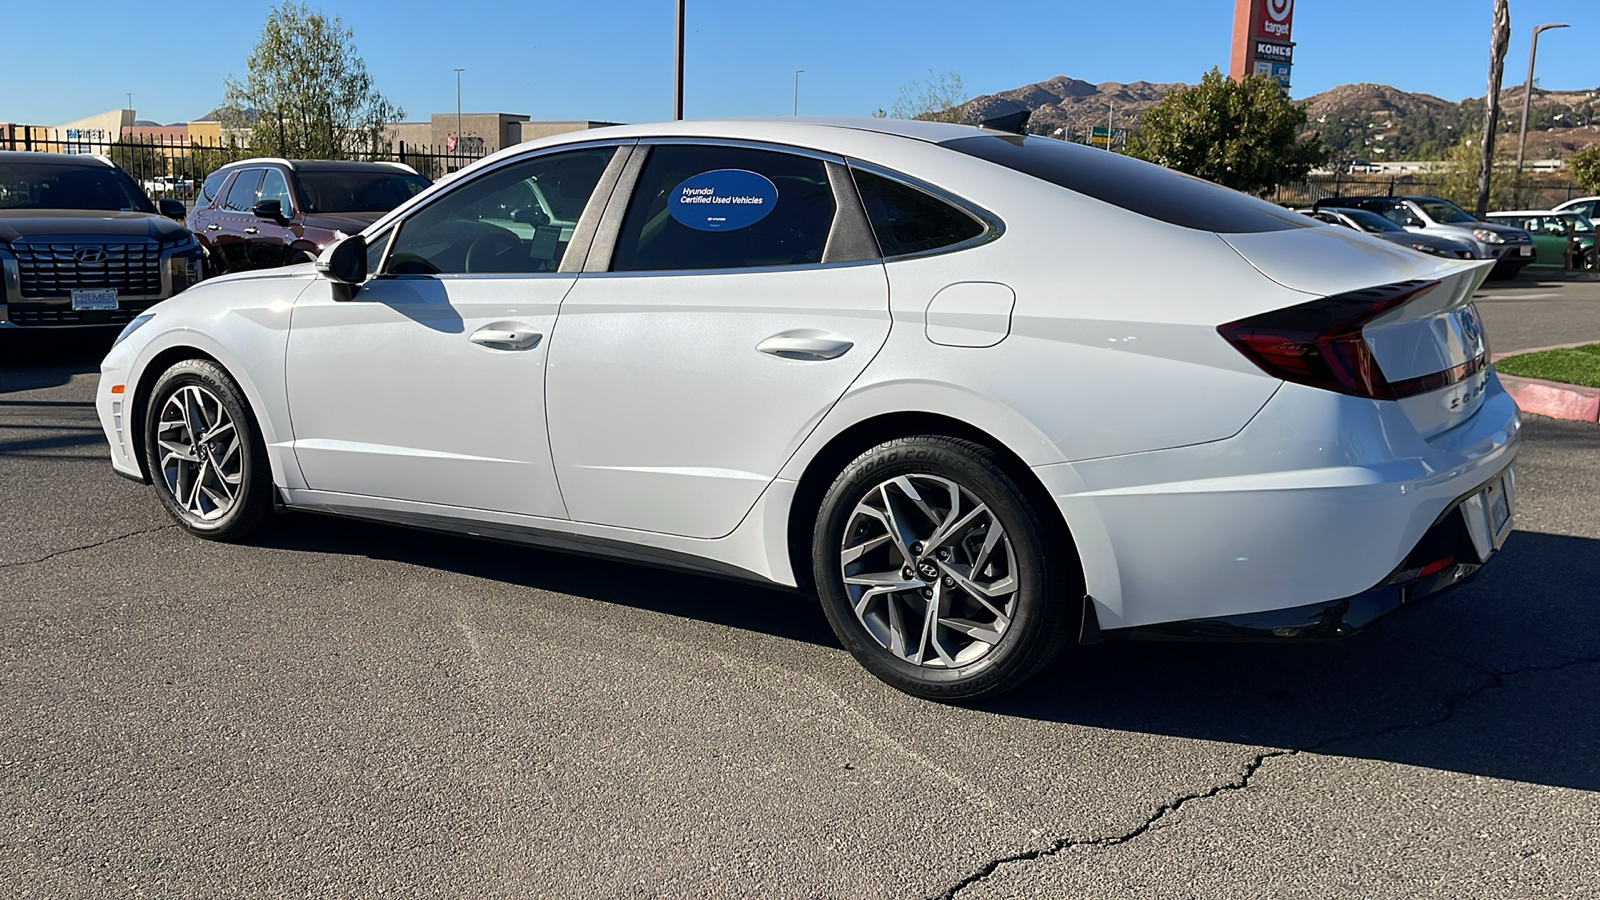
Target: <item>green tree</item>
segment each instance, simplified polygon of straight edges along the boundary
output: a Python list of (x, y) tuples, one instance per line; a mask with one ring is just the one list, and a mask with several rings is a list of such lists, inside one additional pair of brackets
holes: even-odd
[(1197, 85), (1174, 90), (1145, 112), (1140, 130), (1131, 138), (1129, 154), (1242, 191), (1260, 192), (1280, 184), (1299, 179), (1326, 160), (1329, 154), (1318, 136), (1297, 137), (1306, 120), (1305, 110), (1288, 99), (1278, 82), (1266, 76), (1252, 76), (1238, 82), (1227, 79), (1214, 67)]
[(1600, 192), (1600, 143), (1588, 147), (1576, 153), (1568, 159), (1567, 165), (1575, 184), (1584, 191)]
[(159, 149), (146, 139), (121, 140), (111, 143), (107, 148), (107, 155), (114, 163), (124, 169), (137, 181), (148, 180), (158, 175), (167, 174), (167, 162)]
[(337, 17), (327, 18), (295, 0), (287, 0), (269, 14), (248, 61), (248, 75), (242, 83), (231, 76), (225, 82), (224, 103), (218, 112), (224, 128), (248, 133), (250, 148), (257, 153), (295, 158), (332, 159), (375, 154), (386, 147), (385, 124), (403, 118), (404, 112), (378, 92), (352, 41), (353, 34)]
[[(1480, 185), (1481, 145), (1475, 134), (1445, 151), (1442, 164), (1435, 171), (1438, 179), (1429, 192), (1455, 203), (1465, 210), (1472, 211), (1478, 201)], [(1492, 209), (1512, 209), (1520, 206), (1516, 198), (1516, 188), (1512, 173), (1511, 160), (1501, 151), (1496, 151), (1486, 203)]]
[(901, 87), (899, 96), (887, 113), (887, 117), (902, 119), (917, 119), (947, 122), (959, 122), (959, 108), (967, 99), (960, 74), (954, 72), (934, 73), (930, 68), (928, 81), (915, 80)]

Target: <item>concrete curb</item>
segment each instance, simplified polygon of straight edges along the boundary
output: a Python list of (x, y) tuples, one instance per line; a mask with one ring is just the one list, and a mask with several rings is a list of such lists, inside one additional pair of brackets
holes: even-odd
[(1522, 411), (1549, 417), (1600, 424), (1600, 389), (1584, 387), (1544, 380), (1499, 374), (1500, 381)]

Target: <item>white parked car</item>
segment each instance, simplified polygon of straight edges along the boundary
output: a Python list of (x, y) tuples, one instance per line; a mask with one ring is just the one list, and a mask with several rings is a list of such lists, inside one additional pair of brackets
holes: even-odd
[(950, 701), (991, 694), (1023, 682), (1066, 644), (1135, 636), (1288, 639), (1345, 637), (1391, 609), (1471, 578), (1510, 530), (1519, 414), (1493, 373), (1471, 298), (1492, 262), (1429, 257), (1126, 157), (1052, 140), (932, 122), (782, 119), (625, 126), (542, 139), (498, 153), (429, 189), (309, 264), (209, 280), (139, 317), (105, 359), (98, 408), (117, 472), (149, 483), (181, 526), (203, 538), (242, 540), (280, 505), (677, 566), (814, 591), (843, 644), (872, 672), (903, 691)]

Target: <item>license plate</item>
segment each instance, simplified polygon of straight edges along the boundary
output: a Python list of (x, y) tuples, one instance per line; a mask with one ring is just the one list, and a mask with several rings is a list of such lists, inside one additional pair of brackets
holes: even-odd
[(116, 310), (118, 306), (117, 289), (102, 289), (96, 290), (74, 289), (71, 293), (71, 304), (73, 310)]
[(1519, 255), (1526, 257), (1535, 255), (1535, 248), (1525, 246), (1519, 248)]
[(1514, 504), (1515, 476), (1513, 470), (1508, 471), (1489, 488), (1487, 500), (1491, 529), (1497, 548), (1503, 544), (1511, 520)]

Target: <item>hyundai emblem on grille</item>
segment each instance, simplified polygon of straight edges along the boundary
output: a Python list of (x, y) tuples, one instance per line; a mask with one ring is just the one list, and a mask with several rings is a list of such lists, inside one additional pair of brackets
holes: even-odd
[(85, 247), (77, 250), (74, 254), (75, 259), (80, 263), (89, 264), (97, 264), (104, 263), (107, 258), (107, 253), (103, 248), (95, 247)]

